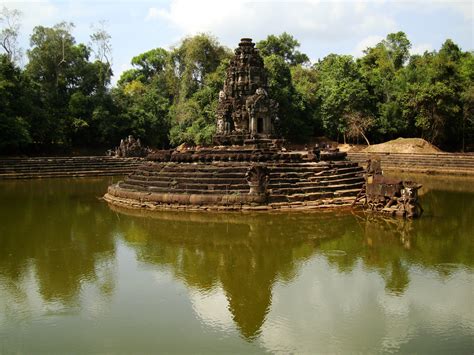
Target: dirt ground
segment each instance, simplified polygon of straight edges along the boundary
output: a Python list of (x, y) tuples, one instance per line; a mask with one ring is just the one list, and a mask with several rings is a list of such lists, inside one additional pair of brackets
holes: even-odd
[(391, 153), (438, 153), (442, 151), (435, 146), (431, 144), (425, 140), (420, 138), (397, 138), (397, 139), (383, 143), (369, 146), (364, 149), (363, 152), (378, 153), (386, 152)]
[(364, 144), (354, 145), (356, 144), (340, 144), (326, 137), (316, 137), (309, 143), (305, 145), (289, 144), (286, 148), (290, 150), (295, 150), (302, 151), (317, 144), (321, 145), (329, 145), (333, 147), (338, 147), (341, 152), (357, 152), (380, 153), (439, 153), (441, 150), (424, 139), (418, 138), (399, 138), (384, 143), (368, 146)]

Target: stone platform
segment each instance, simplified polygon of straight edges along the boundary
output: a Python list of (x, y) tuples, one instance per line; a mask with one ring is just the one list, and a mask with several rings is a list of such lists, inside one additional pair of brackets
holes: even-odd
[[(235, 149), (231, 151), (224, 149), (213, 149), (200, 151), (170, 152), (164, 151), (150, 156), (149, 160), (122, 181), (109, 187), (104, 199), (114, 205), (134, 208), (157, 209), (216, 210), (302, 210), (350, 205), (364, 183), (363, 170), (357, 163), (345, 160), (340, 154), (327, 155), (323, 151), (319, 158), (307, 153), (285, 152), (273, 150), (253, 151), (242, 149)], [(324, 155), (331, 156), (338, 160), (329, 161), (319, 160)]]

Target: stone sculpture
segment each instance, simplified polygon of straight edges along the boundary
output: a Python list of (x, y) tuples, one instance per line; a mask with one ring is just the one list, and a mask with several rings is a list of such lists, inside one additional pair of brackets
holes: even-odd
[(246, 174), (246, 180), (250, 187), (249, 194), (254, 195), (265, 195), (267, 192), (267, 188), (269, 181), (269, 172), (267, 167), (263, 165), (252, 165), (248, 170)]

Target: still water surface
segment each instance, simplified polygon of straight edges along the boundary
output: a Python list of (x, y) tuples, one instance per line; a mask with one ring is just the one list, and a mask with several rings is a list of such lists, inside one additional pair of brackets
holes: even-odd
[(166, 212), (150, 214), (113, 209), (99, 199), (113, 179), (59, 179), (0, 182), (0, 353), (150, 353), (162, 352), (185, 353), (329, 353), (362, 352), (473, 353), (474, 346), (474, 190), (472, 181), (450, 181), (431, 179), (424, 181), (422, 201), (426, 213), (416, 221), (386, 220), (354, 214), (347, 211), (291, 214), (214, 214)]

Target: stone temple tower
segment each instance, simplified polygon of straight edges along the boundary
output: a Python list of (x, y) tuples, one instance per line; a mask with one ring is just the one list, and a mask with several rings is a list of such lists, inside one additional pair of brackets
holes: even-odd
[(233, 58), (227, 71), (223, 89), (219, 94), (219, 100), (217, 112), (217, 130), (214, 140), (216, 144), (241, 144), (250, 139), (268, 139), (273, 137), (275, 132), (274, 126), (277, 119), (278, 104), (267, 96), (267, 76), (261, 56), (250, 38), (242, 38)]

